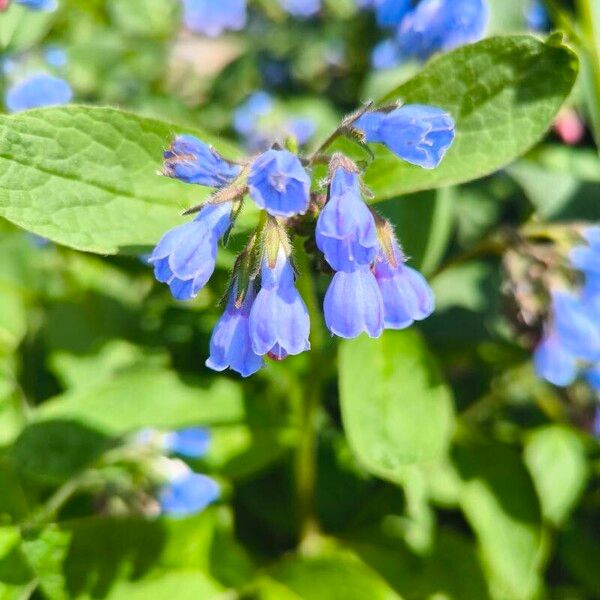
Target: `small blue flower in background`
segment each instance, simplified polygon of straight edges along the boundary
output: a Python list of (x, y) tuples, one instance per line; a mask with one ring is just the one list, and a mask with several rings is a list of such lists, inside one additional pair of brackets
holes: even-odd
[(241, 167), (227, 161), (217, 153), (214, 149), (192, 135), (181, 135), (176, 137), (171, 146), (164, 154), (164, 161), (163, 174), (170, 177), (179, 179), (185, 182), (211, 187), (221, 187), (231, 182), (241, 172)]
[(429, 106), (419, 105), (405, 105), (388, 112), (368, 112), (357, 120), (353, 126), (364, 134), (368, 143), (382, 143), (392, 152), (407, 162), (428, 169), (434, 169), (439, 165), (455, 139), (455, 123), (451, 116), (441, 109)]
[(252, 306), (249, 321), (250, 335), (254, 352), (260, 356), (267, 355), (280, 360), (289, 355), (296, 355), (309, 350), (310, 321), (307, 308), (295, 286), (295, 274), (288, 255), (282, 246), (277, 253), (276, 265), (271, 266), (267, 258), (263, 258), (261, 273), (261, 288)]
[(321, 8), (321, 0), (279, 0), (280, 3), (283, 9), (290, 14), (296, 17), (300, 17), (304, 18), (313, 16), (319, 12)]
[(261, 369), (264, 364), (263, 358), (255, 353), (252, 347), (249, 322), (250, 313), (256, 294), (252, 281), (240, 306), (236, 306), (237, 285), (233, 285), (226, 309), (213, 331), (210, 343), (210, 355), (206, 362), (207, 366), (216, 371), (222, 371), (229, 368), (237, 372), (243, 377), (248, 377)]
[(233, 120), (234, 129), (241, 135), (248, 137), (255, 132), (258, 120), (271, 112), (273, 108), (274, 104), (273, 98), (267, 92), (259, 90), (251, 94), (242, 105), (241, 105), (234, 111)]
[(46, 48), (44, 52), (44, 58), (47, 64), (58, 69), (60, 69), (66, 66), (68, 62), (68, 57), (66, 51), (62, 47), (53, 45)]
[(248, 182), (250, 195), (256, 204), (273, 216), (290, 217), (299, 214), (304, 214), (308, 208), (311, 183), (310, 178), (297, 156), (286, 150), (271, 149), (259, 156), (252, 164)]
[(247, 19), (246, 8), (246, 0), (183, 0), (185, 26), (192, 32), (212, 37), (220, 36), (225, 31), (229, 30), (238, 31), (244, 28)]
[(551, 25), (548, 11), (541, 0), (532, 0), (529, 4), (525, 11), (525, 18), (528, 29), (538, 32), (544, 32), (549, 30)]
[(189, 458), (200, 458), (206, 454), (210, 445), (211, 436), (209, 429), (198, 427), (191, 427), (167, 433), (164, 440), (164, 448), (169, 452)]
[(403, 58), (399, 51), (398, 45), (395, 39), (385, 39), (378, 43), (373, 50), (371, 58), (371, 63), (374, 68), (378, 70), (384, 70), (391, 69), (397, 66), (402, 62)]
[(316, 239), (317, 245), (332, 268), (337, 271), (353, 271), (361, 265), (368, 265), (372, 263), (377, 253), (379, 245), (374, 217), (362, 198), (359, 173), (339, 166), (334, 172), (330, 187), (329, 199), (319, 216), (316, 227)]
[(6, 93), (5, 102), (7, 108), (9, 112), (14, 113), (34, 108), (67, 104), (72, 100), (73, 92), (70, 85), (63, 79), (44, 73), (37, 73), (19, 81), (10, 87)]
[(217, 500), (220, 495), (219, 485), (210, 477), (196, 473), (181, 463), (170, 480), (159, 491), (158, 499), (160, 504), (162, 514), (178, 517), (182, 517), (198, 513)]
[(418, 58), (424, 60), (437, 53), (451, 50), (462, 45), (476, 41), (483, 37), (488, 20), (489, 12), (486, 0), (422, 0), (413, 11), (409, 12), (400, 25), (397, 34), (397, 39), (400, 51), (405, 56)]
[(537, 347), (534, 353), (534, 367), (538, 376), (558, 386), (567, 386), (573, 383), (577, 376), (578, 370), (576, 357), (566, 349), (556, 332), (550, 331), (543, 339)]
[(159, 281), (168, 284), (174, 297), (179, 300), (188, 300), (194, 298), (209, 280), (215, 270), (218, 243), (231, 225), (232, 204), (228, 201), (220, 204), (204, 206), (196, 218), (192, 221), (167, 232), (153, 251), (149, 261), (154, 267), (155, 278)]
[(383, 302), (376, 279), (371, 270), (370, 266), (366, 265), (351, 272), (340, 271), (335, 274), (325, 296), (324, 305), (325, 322), (331, 333), (343, 338), (351, 339), (365, 333), (374, 339), (382, 334), (384, 327), (384, 311)]
[(288, 134), (294, 137), (299, 145), (303, 145), (310, 141), (310, 139), (316, 134), (316, 126), (312, 119), (305, 117), (295, 117), (288, 120), (285, 128)]
[(405, 329), (417, 321), (424, 320), (432, 314), (435, 308), (435, 298), (430, 286), (421, 273), (405, 265), (405, 257), (394, 239), (392, 244), (393, 254), (393, 265), (382, 251), (375, 263), (374, 272), (383, 300), (385, 327), (389, 329)]
[(53, 11), (57, 9), (58, 4), (57, 0), (15, 0), (17, 4), (20, 4), (28, 8), (36, 10), (47, 11)]

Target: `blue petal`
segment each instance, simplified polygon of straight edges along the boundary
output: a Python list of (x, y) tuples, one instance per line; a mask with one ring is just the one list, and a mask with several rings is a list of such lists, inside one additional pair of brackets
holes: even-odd
[(13, 113), (40, 107), (60, 105), (69, 103), (72, 99), (73, 95), (72, 89), (68, 83), (62, 79), (45, 73), (38, 73), (27, 78), (15, 84), (7, 91), (5, 101), (8, 110)]
[(376, 280), (370, 269), (366, 267), (355, 271), (351, 273), (341, 272), (336, 273), (325, 296), (324, 305), (325, 320), (328, 328), (333, 334), (343, 338), (352, 339), (364, 332), (374, 338), (379, 337), (383, 331), (384, 325), (384, 312), (382, 298)]
[(192, 427), (168, 433), (165, 444), (167, 450), (173, 453), (190, 458), (199, 458), (205, 455), (209, 448), (211, 437), (209, 429), (197, 427)]
[(379, 0), (376, 4), (376, 14), (378, 24), (382, 27), (395, 27), (399, 25), (411, 9), (411, 0)]
[(187, 28), (193, 32), (213, 37), (220, 36), (225, 30), (242, 30), (246, 24), (246, 0), (183, 0), (184, 10), (184, 21)]
[(36, 10), (49, 11), (55, 11), (58, 5), (57, 0), (16, 0), (16, 3), (27, 7)]
[[(588, 383), (594, 390), (600, 392), (600, 363), (596, 363), (586, 371), (585, 376)], [(600, 425), (600, 419), (597, 424)], [(598, 433), (600, 434), (600, 429), (598, 429)]]
[(570, 253), (570, 259), (573, 266), (587, 275), (596, 276), (600, 276), (600, 250), (592, 247), (583, 246), (574, 248)]
[(576, 358), (564, 346), (556, 334), (552, 333), (542, 340), (536, 349), (534, 355), (534, 366), (538, 376), (558, 386), (567, 386), (574, 382), (577, 375), (577, 365)]
[(176, 516), (184, 516), (194, 514), (202, 511), (210, 504), (219, 498), (220, 492), (218, 484), (212, 479), (204, 475), (189, 472), (190, 473), (176, 479), (161, 489), (159, 496), (159, 502), (164, 513)]

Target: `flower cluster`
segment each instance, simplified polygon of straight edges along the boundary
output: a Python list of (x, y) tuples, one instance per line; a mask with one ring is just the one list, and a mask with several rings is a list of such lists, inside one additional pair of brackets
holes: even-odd
[[(301, 157), (277, 145), (245, 161), (231, 162), (200, 140), (186, 135), (176, 137), (164, 155), (163, 175), (214, 188), (214, 194), (202, 205), (186, 212), (198, 212), (195, 219), (168, 232), (157, 245), (149, 260), (159, 281), (168, 284), (174, 297), (181, 300), (193, 299), (207, 283), (215, 268), (218, 243), (232, 227), (247, 194), (261, 211), (260, 222), (237, 261), (232, 276), (226, 308), (213, 333), (207, 366), (218, 371), (230, 368), (245, 377), (257, 372), (264, 364), (265, 356), (277, 360), (309, 350), (310, 321), (308, 310), (297, 289), (290, 234), (305, 231), (314, 225), (314, 244), (334, 275), (324, 299), (325, 320), (331, 334), (350, 339), (364, 333), (378, 338), (385, 328), (401, 329), (432, 314), (435, 298), (423, 276), (408, 266), (391, 224), (374, 212), (364, 200), (367, 193), (359, 167), (340, 152), (329, 156), (325, 151), (338, 136), (347, 135), (363, 144), (380, 143), (405, 161), (429, 170), (437, 167), (454, 140), (454, 120), (441, 109), (419, 105), (391, 106), (374, 111), (369, 105), (344, 120), (336, 132), (310, 158)], [(317, 162), (327, 164), (326, 194), (312, 190), (311, 167)]]
[(381, 69), (394, 67), (408, 59), (424, 60), (437, 53), (447, 51), (482, 38), (487, 25), (489, 12), (486, 0), (421, 0), (415, 4), (409, 0), (361, 0), (362, 5), (374, 7), (378, 22), (383, 27), (394, 29), (394, 36), (380, 43), (374, 50), (372, 62), (374, 66)]
[(600, 392), (600, 227), (591, 227), (582, 232), (587, 245), (577, 246), (570, 252), (571, 265), (584, 275), (584, 285), (576, 292), (557, 289), (552, 291), (552, 302), (550, 318), (546, 326), (543, 338), (535, 350), (534, 365), (539, 376), (558, 386), (568, 386), (582, 373), (592, 388)]

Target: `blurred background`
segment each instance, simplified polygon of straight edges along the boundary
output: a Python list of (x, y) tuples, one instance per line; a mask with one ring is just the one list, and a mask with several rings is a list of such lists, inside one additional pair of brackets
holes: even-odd
[[(419, 193), (379, 203), (378, 210), (393, 221), (408, 257), (430, 280), (438, 300), (435, 315), (394, 340), (393, 349), (372, 364), (323, 333), (318, 382), (324, 392), (314, 420), (316, 440), (307, 435), (305, 415), (315, 366), (308, 354), (274, 363), (250, 379), (212, 372), (203, 365), (240, 240), (220, 252), (215, 277), (194, 302), (178, 303), (154, 278), (143, 254), (102, 257), (59, 246), (0, 219), (0, 600), (95, 598), (186, 598), (481, 600), (600, 600), (600, 377), (590, 372), (557, 381), (541, 362), (540, 344), (549, 336), (553, 286), (557, 278), (576, 288), (582, 270), (568, 258), (600, 218), (600, 74), (600, 6), (595, 2), (490, 0), (486, 36), (520, 32), (540, 36), (561, 28), (584, 62), (579, 82), (544, 140), (527, 155), (498, 173), (464, 185)], [(367, 100), (381, 98), (420, 71), (428, 57), (399, 56), (391, 46), (396, 30), (381, 21), (376, 1), (324, 0), (320, 3), (254, 0), (243, 23), (221, 25), (196, 16), (194, 3), (171, 0), (63, 0), (45, 5), (0, 1), (1, 94), (6, 114), (48, 104), (110, 105), (205, 132), (251, 153), (291, 136), (301, 148), (311, 148), (336, 128), (342, 117)], [(448, 451), (440, 464), (405, 469), (395, 482), (372, 474), (350, 449), (342, 423), (338, 383), (353, 385), (348, 369), (376, 385), (387, 369), (394, 373), (383, 395), (422, 394), (425, 412), (434, 394), (447, 404), (439, 430), (448, 437)], [(63, 83), (27, 91), (22, 86), (41, 73)], [(409, 428), (430, 418), (416, 410), (398, 434), (420, 435)], [(317, 295), (322, 298), (328, 280), (316, 277)], [(420, 368), (424, 382), (409, 383)]]

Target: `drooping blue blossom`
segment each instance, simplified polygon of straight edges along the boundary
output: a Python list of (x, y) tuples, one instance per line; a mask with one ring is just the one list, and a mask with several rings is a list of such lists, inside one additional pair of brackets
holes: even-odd
[(362, 198), (359, 173), (341, 166), (334, 171), (331, 183), (328, 201), (319, 216), (316, 227), (316, 239), (317, 245), (332, 268), (337, 271), (353, 271), (363, 265), (368, 265), (372, 263), (377, 253), (379, 245), (374, 217)]
[(227, 30), (238, 31), (245, 27), (247, 18), (246, 9), (246, 0), (183, 0), (185, 26), (192, 32), (212, 37), (217, 37)]
[(46, 73), (37, 73), (19, 81), (9, 88), (6, 94), (5, 101), (6, 106), (9, 112), (14, 113), (34, 108), (67, 104), (72, 100), (73, 92), (68, 82), (62, 79)]
[(211, 187), (222, 187), (230, 183), (241, 172), (241, 167), (226, 160), (212, 148), (194, 136), (188, 135), (180, 135), (175, 138), (170, 147), (164, 154), (163, 174), (169, 177), (175, 178), (185, 182)]
[(354, 127), (364, 134), (368, 143), (382, 143), (392, 152), (407, 162), (428, 169), (434, 169), (439, 165), (455, 139), (455, 123), (451, 116), (439, 108), (415, 104), (402, 106), (389, 112), (368, 112), (362, 116), (355, 122)]
[(204, 206), (194, 220), (171, 230), (165, 234), (154, 250), (148, 262), (154, 265), (155, 278), (159, 281), (168, 284), (174, 297), (179, 300), (188, 300), (195, 297), (206, 284), (212, 275), (215, 268), (218, 243), (231, 225), (232, 203), (226, 202), (220, 204)]
[(462, 45), (476, 41), (483, 37), (488, 20), (489, 12), (486, 0), (421, 0), (414, 10), (408, 13), (402, 21), (397, 32), (397, 40), (400, 52), (407, 57), (414, 57), (424, 60), (437, 53), (448, 51)]
[(279, 0), (283, 9), (290, 14), (296, 17), (307, 18), (315, 15), (321, 10), (321, 0)]
[(259, 156), (252, 164), (248, 181), (250, 195), (257, 205), (273, 216), (289, 217), (299, 214), (304, 214), (308, 207), (311, 182), (308, 174), (297, 156), (286, 150), (271, 149)]
[(236, 306), (237, 286), (233, 285), (227, 306), (222, 316), (213, 331), (210, 343), (210, 355), (206, 362), (207, 366), (216, 371), (222, 371), (229, 368), (237, 372), (243, 377), (248, 377), (261, 369), (264, 364), (263, 358), (254, 352), (250, 335), (249, 317), (256, 295), (253, 281), (251, 283), (240, 307)]
[(195, 473), (189, 469), (181, 469), (174, 478), (161, 488), (158, 497), (162, 513), (178, 517), (182, 517), (198, 513), (217, 500), (220, 495), (219, 485), (211, 478), (205, 475)]
[(200, 458), (205, 455), (210, 445), (211, 436), (209, 429), (198, 427), (191, 427), (167, 433), (165, 437), (164, 442), (164, 446), (167, 451), (189, 458)]
[(540, 0), (531, 0), (525, 11), (525, 18), (528, 29), (538, 32), (544, 32), (549, 30), (551, 25), (550, 21), (550, 17), (544, 3)]
[(324, 312), (326, 325), (332, 334), (348, 339), (352, 339), (364, 333), (373, 338), (377, 338), (382, 334), (384, 327), (384, 309), (382, 297), (376, 280), (369, 266), (363, 266), (351, 272), (337, 272), (334, 276), (326, 293), (324, 301)]
[(577, 376), (578, 370), (576, 357), (568, 350), (556, 332), (551, 330), (542, 340), (535, 349), (534, 356), (534, 367), (536, 372), (539, 377), (558, 386), (567, 386), (573, 383)]
[(35, 10), (46, 11), (50, 12), (56, 10), (58, 4), (57, 0), (15, 0), (17, 4), (20, 4), (28, 8)]
[(432, 314), (435, 308), (435, 298), (432, 290), (423, 275), (405, 264), (405, 257), (394, 239), (393, 244), (393, 265), (388, 259), (384, 252), (380, 253), (374, 267), (374, 273), (383, 299), (385, 327), (389, 329), (403, 329), (408, 327), (416, 321), (424, 320)]
[(309, 350), (310, 321), (307, 308), (295, 286), (295, 274), (288, 255), (284, 249), (280, 246), (275, 265), (271, 266), (267, 258), (263, 259), (261, 271), (261, 288), (251, 308), (249, 320), (249, 327), (253, 351), (260, 356), (269, 355), (281, 359), (288, 355), (296, 355)]

